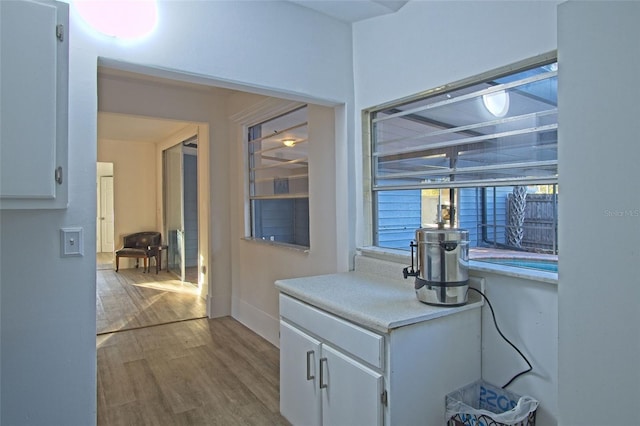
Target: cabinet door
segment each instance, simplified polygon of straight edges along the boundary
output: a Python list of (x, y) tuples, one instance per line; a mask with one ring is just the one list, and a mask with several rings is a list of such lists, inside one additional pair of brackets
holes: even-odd
[(381, 400), (381, 395), (383, 391), (383, 376), (327, 345), (323, 343), (322, 350), (322, 357), (320, 363), (320, 369), (322, 393), (322, 409), (323, 423), (328, 426), (337, 425), (347, 425), (354, 426), (363, 425), (371, 426), (383, 424), (383, 408)]
[(294, 425), (320, 426), (322, 421), (319, 382), (317, 367), (319, 362), (321, 346), (320, 342), (285, 322), (280, 320), (280, 410), (282, 415)]
[(56, 2), (0, 1), (1, 60), (0, 81), (0, 192), (0, 208), (65, 208), (67, 201), (67, 143), (68, 69), (68, 5)]

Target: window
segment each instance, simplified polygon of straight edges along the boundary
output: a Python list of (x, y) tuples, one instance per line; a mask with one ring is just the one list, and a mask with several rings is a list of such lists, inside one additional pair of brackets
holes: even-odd
[(309, 247), (308, 161), (308, 149), (307, 110), (306, 106), (248, 128), (248, 169), (249, 197), (251, 213), (251, 237), (283, 244), (290, 244), (298, 246)]
[[(470, 247), (492, 249), (484, 251), (494, 254), (496, 250), (557, 254), (557, 64), (554, 57), (547, 56), (506, 67), (484, 75), (433, 89), (420, 96), (365, 111), (369, 118), (371, 182), (373, 222), (373, 244), (382, 247), (408, 249), (417, 228), (433, 226), (440, 220), (447, 226), (467, 229), (470, 233)], [(483, 255), (483, 250), (472, 250), (471, 255)]]

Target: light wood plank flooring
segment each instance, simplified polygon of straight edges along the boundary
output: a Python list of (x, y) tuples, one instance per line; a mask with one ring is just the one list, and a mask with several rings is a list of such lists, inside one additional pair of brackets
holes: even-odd
[(205, 301), (199, 296), (197, 287), (189, 283), (182, 283), (171, 274), (161, 270), (157, 275), (153, 270), (149, 273), (143, 273), (142, 268), (134, 269), (121, 269), (117, 274), (113, 268), (97, 269), (97, 288), (96, 309), (97, 330), (98, 334), (196, 318), (206, 317), (206, 308)]
[(288, 421), (279, 415), (279, 350), (229, 316), (217, 319), (199, 319), (97, 336), (98, 370), (98, 425), (287, 425)]
[(206, 311), (204, 302), (197, 293), (197, 288), (189, 283), (182, 283), (166, 271), (145, 273), (140, 269), (123, 269), (116, 273), (108, 256), (102, 256), (97, 263), (97, 395), (99, 426), (126, 425), (289, 425), (279, 414), (279, 353), (278, 349), (230, 317), (211, 320), (204, 318)]

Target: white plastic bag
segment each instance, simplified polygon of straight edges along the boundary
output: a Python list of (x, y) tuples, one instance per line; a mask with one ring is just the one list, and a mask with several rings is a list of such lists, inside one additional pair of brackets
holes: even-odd
[(533, 426), (535, 422), (535, 415), (539, 402), (530, 396), (520, 396), (509, 391), (495, 386), (481, 380), (479, 380), (451, 393), (446, 396), (446, 418), (450, 425), (460, 424), (474, 426), (492, 426), (497, 425), (520, 426)]

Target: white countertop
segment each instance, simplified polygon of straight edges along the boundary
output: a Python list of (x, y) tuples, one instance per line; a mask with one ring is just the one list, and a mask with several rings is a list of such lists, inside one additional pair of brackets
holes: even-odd
[[(474, 292), (469, 292), (469, 302), (465, 305), (457, 307), (441, 307), (424, 304), (416, 298), (413, 279), (403, 280), (396, 280), (360, 272), (340, 273), (281, 280), (276, 281), (275, 285), (281, 292), (360, 325), (379, 332), (387, 333), (396, 328), (453, 314), (458, 312), (481, 307), (483, 303), (481, 296)], [(481, 280), (470, 277), (471, 287), (481, 288)]]

